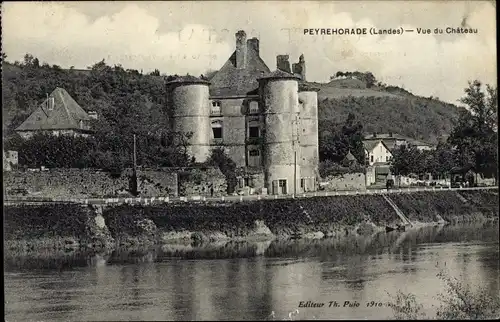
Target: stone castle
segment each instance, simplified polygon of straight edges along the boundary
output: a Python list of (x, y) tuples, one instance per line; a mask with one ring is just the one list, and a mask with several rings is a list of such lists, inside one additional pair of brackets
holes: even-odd
[(219, 71), (209, 81), (191, 76), (178, 77), (166, 83), (167, 106), (172, 129), (177, 132), (192, 133), (189, 142), (189, 154), (199, 162), (206, 161), (212, 148), (222, 147), (242, 172), (240, 186), (248, 186), (272, 194), (289, 194), (317, 190), (318, 175), (318, 110), (317, 89), (306, 85), (306, 69), (304, 57), (301, 55), (298, 63), (293, 64), (291, 71), (288, 55), (277, 55), (277, 69), (272, 72), (261, 58), (259, 51), (259, 42), (258, 38), (246, 39), (246, 33), (241, 30), (236, 33), (236, 49)]

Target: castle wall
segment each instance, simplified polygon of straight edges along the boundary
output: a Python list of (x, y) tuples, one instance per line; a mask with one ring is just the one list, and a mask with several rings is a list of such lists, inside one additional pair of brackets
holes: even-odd
[[(115, 177), (106, 172), (94, 169), (80, 169), (62, 168), (60, 169), (50, 169), (46, 171), (12, 171), (8, 173), (4, 173), (4, 184), (6, 191), (9, 196), (30, 196), (54, 198), (54, 197), (67, 198), (84, 198), (115, 197), (121, 195), (128, 195), (129, 183), (130, 177), (133, 172), (129, 169), (125, 170), (119, 177)], [(141, 196), (176, 196), (178, 192), (177, 189), (177, 174), (169, 169), (161, 169), (157, 170), (137, 170), (138, 188)]]
[(188, 149), (189, 154), (195, 157), (197, 162), (203, 162), (207, 159), (210, 149), (210, 138), (211, 128), (209, 114), (210, 116), (209, 99), (209, 88), (207, 84), (180, 84), (170, 88), (169, 93), (169, 103), (172, 108), (171, 114), (173, 131), (183, 132), (184, 133), (190, 132), (194, 133), (189, 142), (190, 145)]
[(318, 131), (318, 111), (317, 92), (313, 91), (303, 91), (299, 93), (299, 99), (302, 103), (300, 105), (300, 138), (301, 156), (300, 160), (301, 172), (301, 176), (304, 180), (303, 184), (306, 191), (315, 191), (317, 188), (316, 181), (319, 176), (318, 170), (319, 158)]
[[(223, 139), (218, 141), (213, 139), (213, 133), (210, 134), (212, 148), (219, 146), (224, 148), (224, 149), (231, 159), (236, 163), (237, 167), (243, 167), (247, 166), (248, 148), (248, 144), (254, 143), (252, 146), (258, 145), (259, 140), (247, 140), (248, 134), (248, 120), (259, 119), (259, 117), (260, 116), (248, 116), (248, 102), (252, 100), (248, 98), (228, 98), (226, 99), (212, 99), (211, 102), (216, 101), (220, 102), (221, 113), (219, 117), (217, 114), (212, 114), (210, 118), (210, 122), (221, 121), (223, 129)], [(262, 134), (263, 124), (261, 124), (261, 132)], [(264, 123), (260, 119), (259, 123)]]
[[(295, 122), (298, 109), (298, 85), (297, 80), (281, 79), (262, 80), (260, 89), (263, 106), (264, 121), (265, 125), (264, 140), (263, 162), (265, 171), (266, 185), (268, 192), (272, 194), (293, 193), (294, 185), (294, 152), (297, 152), (297, 160), (295, 172), (297, 192), (299, 192), (300, 186), (300, 168), (299, 164), (300, 156), (300, 150), (296, 141), (294, 145), (294, 137), (297, 126)], [(286, 190), (280, 187), (279, 180), (286, 180)]]

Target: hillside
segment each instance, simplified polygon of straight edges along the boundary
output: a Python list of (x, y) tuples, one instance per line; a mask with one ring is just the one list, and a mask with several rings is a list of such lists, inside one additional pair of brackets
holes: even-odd
[(368, 89), (364, 82), (354, 79), (333, 80), (329, 83), (309, 83), (321, 89), (318, 93), (319, 115), (319, 125), (320, 131), (327, 130), (336, 124), (344, 121), (349, 113), (353, 113), (363, 126), (364, 133), (381, 132), (386, 133), (390, 132), (397, 133), (416, 139), (436, 144), (439, 139), (446, 139), (457, 119), (461, 108), (435, 99), (416, 96), (405, 90), (394, 86), (374, 86)]
[[(32, 61), (18, 66), (7, 62), (2, 63), (3, 124), (4, 134), (10, 132), (26, 118), (56, 86), (65, 88), (85, 110), (95, 110), (106, 119), (111, 127), (118, 127), (125, 122), (137, 123), (132, 127), (137, 127), (146, 125), (157, 130), (165, 125), (164, 120), (164, 93), (163, 76), (143, 75), (137, 71), (124, 69), (119, 66), (111, 67), (102, 62), (95, 64), (92, 69), (84, 70), (71, 69), (67, 70), (45, 64), (40, 66)], [(416, 96), (401, 88), (388, 86), (371, 86), (369, 89), (363, 81), (356, 79), (335, 79), (328, 83), (309, 83), (321, 89), (318, 94), (319, 104), (320, 131), (328, 131), (334, 126), (344, 121), (351, 111), (362, 124), (365, 133), (378, 132), (391, 132), (434, 143), (441, 137), (446, 137), (458, 116), (459, 107), (433, 99)], [(139, 117), (140, 123), (132, 119)]]

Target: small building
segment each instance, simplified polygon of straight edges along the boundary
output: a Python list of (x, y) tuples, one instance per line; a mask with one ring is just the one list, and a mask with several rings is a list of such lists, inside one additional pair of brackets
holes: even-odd
[(418, 140), (398, 134), (389, 132), (390, 133), (375, 133), (368, 135), (364, 136), (364, 142), (372, 141), (374, 142), (383, 141), (386, 146), (391, 150), (403, 145), (407, 146), (412, 145), (416, 147), (421, 151), (426, 150), (431, 150), (435, 148), (435, 146), (431, 144)]
[(377, 163), (388, 164), (392, 158), (391, 149), (386, 145), (384, 141), (380, 140), (375, 141), (373, 140), (364, 140), (363, 143), (365, 151), (366, 163), (367, 165), (372, 166)]
[(342, 163), (343, 166), (351, 167), (359, 165), (359, 163), (355, 156), (349, 150), (345, 157), (344, 158), (341, 163)]
[(62, 135), (83, 136), (87, 136), (93, 133), (90, 126), (90, 120), (98, 118), (95, 113), (91, 116), (86, 112), (80, 106), (63, 88), (56, 88), (38, 108), (15, 130), (21, 137), (27, 139), (38, 133), (51, 134), (57, 136)]

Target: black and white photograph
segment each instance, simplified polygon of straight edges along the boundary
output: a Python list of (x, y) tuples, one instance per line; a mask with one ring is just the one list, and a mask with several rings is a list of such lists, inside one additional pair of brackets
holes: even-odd
[(500, 242), (498, 180), (498, 119), (496, 1), (235, 1), (6, 1), (1, 4), (1, 70), (2, 76), (4, 321), (191, 321), (500, 319)]

